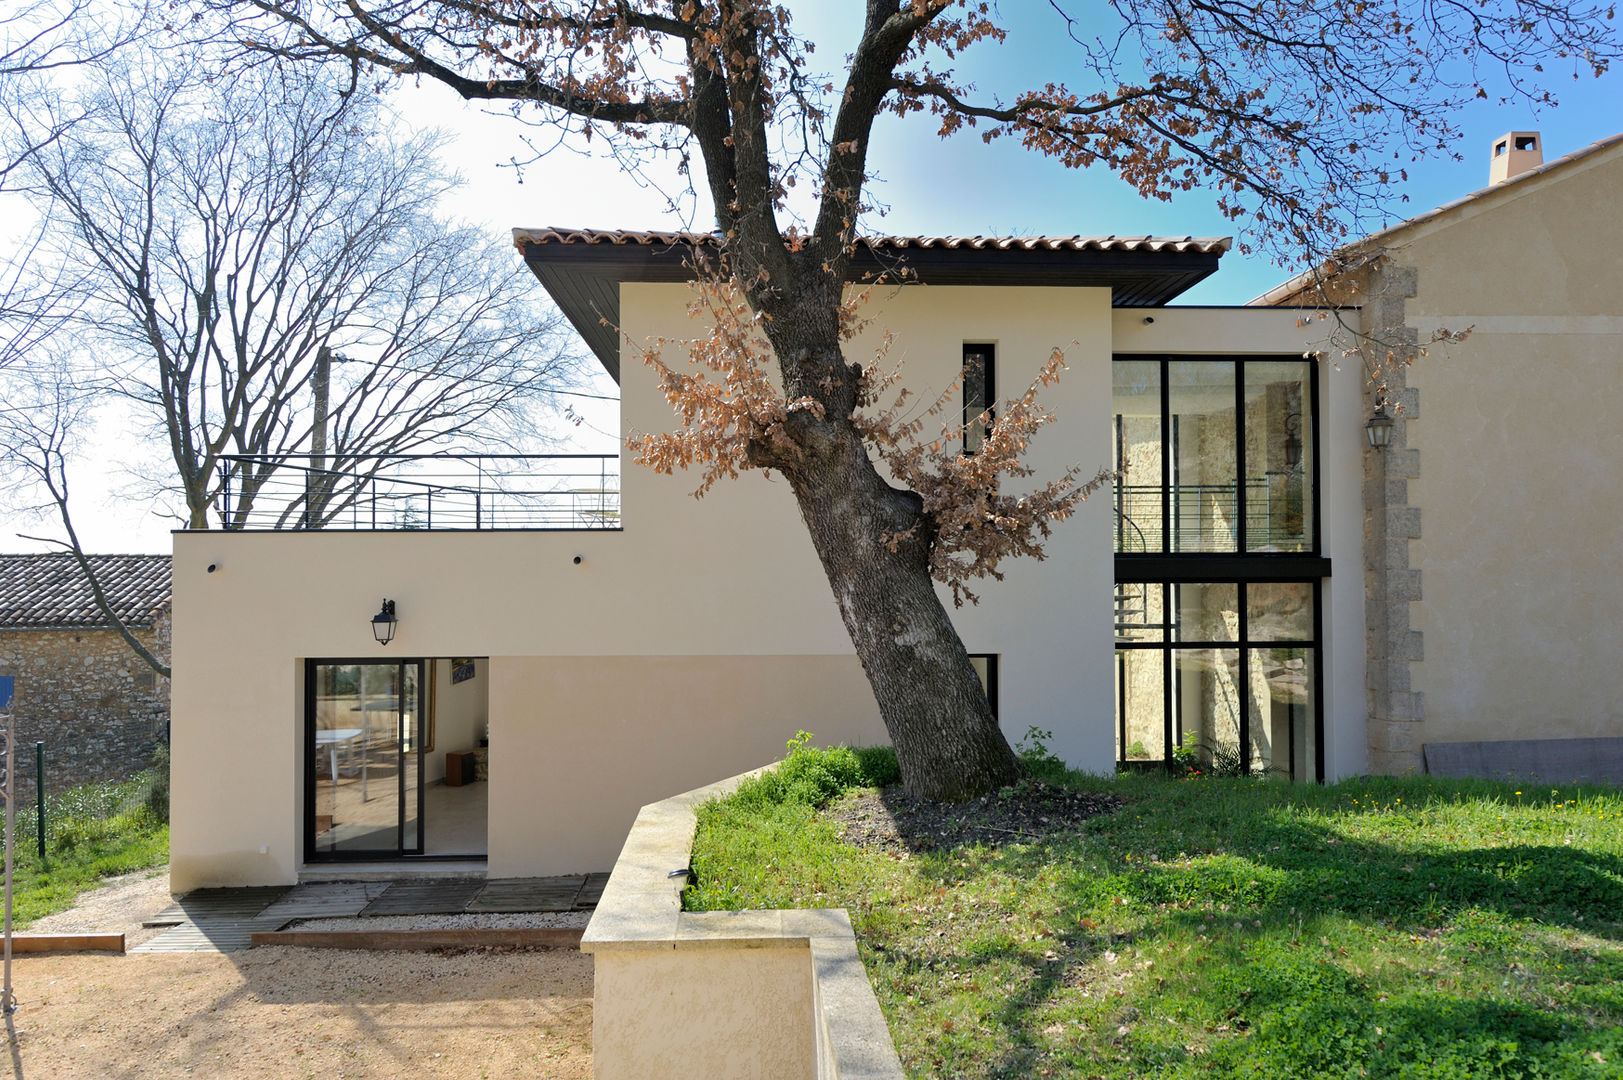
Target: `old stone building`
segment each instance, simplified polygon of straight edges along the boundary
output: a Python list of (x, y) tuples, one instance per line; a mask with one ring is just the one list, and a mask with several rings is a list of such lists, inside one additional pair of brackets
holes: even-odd
[[(19, 798), (32, 798), (35, 786), (34, 743), (45, 743), (45, 786), (48, 793), (90, 781), (125, 778), (147, 766), (157, 745), (168, 741), (169, 679), (159, 676), (129, 646), (96, 604), (90, 586), (71, 554), (0, 554), (0, 673), (14, 675)], [(112, 609), (143, 644), (162, 660), (169, 656), (171, 579), (169, 555), (93, 555), (90, 560)]]

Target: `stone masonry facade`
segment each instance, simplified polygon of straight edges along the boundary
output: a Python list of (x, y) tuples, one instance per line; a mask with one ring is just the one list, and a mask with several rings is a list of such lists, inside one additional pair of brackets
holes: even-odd
[[(168, 742), (170, 680), (156, 674), (113, 629), (77, 628), (56, 629), (0, 629), (0, 671), (16, 678), (15, 725), (17, 764), (16, 800), (25, 805), (35, 797), (35, 742), (45, 743), (45, 785), (48, 795), (86, 782), (125, 779), (147, 767), (157, 746)], [(165, 610), (148, 629), (132, 629), (132, 633), (159, 658), (169, 657), (170, 615)]]
[[(1365, 447), (1363, 486), (1367, 653), (1366, 673), (1369, 715), (1366, 731), (1369, 773), (1396, 775), (1423, 772), (1422, 730), (1425, 713), (1423, 694), (1411, 688), (1412, 667), (1423, 659), (1423, 633), (1411, 627), (1411, 605), (1421, 600), (1421, 570), (1412, 563), (1410, 541), (1421, 537), (1421, 511), (1409, 501), (1409, 481), (1420, 476), (1420, 451), (1409, 443), (1407, 421), (1419, 417), (1419, 391), (1410, 382), (1411, 367), (1400, 359), (1414, 354), (1418, 347), (1417, 332), (1407, 324), (1406, 301), (1418, 292), (1418, 271), (1385, 261), (1370, 270), (1362, 306), (1362, 329), (1381, 355), (1371, 376), (1376, 385), (1385, 385), (1388, 411), (1396, 417), (1390, 446), (1384, 450)], [(1385, 362), (1388, 347), (1399, 354), (1398, 363)]]

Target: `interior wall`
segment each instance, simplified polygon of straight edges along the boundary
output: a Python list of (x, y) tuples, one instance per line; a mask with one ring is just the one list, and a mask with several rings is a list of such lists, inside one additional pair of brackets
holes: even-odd
[(430, 783), (443, 781), (446, 774), (446, 756), (447, 752), (470, 751), (475, 749), (484, 733), (488, 716), (489, 658), (474, 658), (475, 677), (453, 685), (451, 679), (451, 658), (441, 658), (431, 661), (434, 669), (435, 707), (435, 729), (434, 744), (425, 761), (425, 780)]

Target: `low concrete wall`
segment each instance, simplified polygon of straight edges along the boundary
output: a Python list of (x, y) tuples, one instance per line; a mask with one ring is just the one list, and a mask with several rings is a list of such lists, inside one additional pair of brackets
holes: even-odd
[(680, 909), (699, 805), (733, 790), (746, 774), (641, 808), (582, 941), (581, 950), (594, 954), (594, 1071), (598, 1080), (687, 1075), (726, 1080), (901, 1080), (903, 1072), (857, 951), (849, 919), (843, 909), (687, 913)]
[(1426, 769), (1429, 774), (1442, 777), (1534, 781), (1562, 784), (1583, 783), (1623, 785), (1623, 737), (1545, 739), (1439, 743), (1426, 743), (1423, 748)]

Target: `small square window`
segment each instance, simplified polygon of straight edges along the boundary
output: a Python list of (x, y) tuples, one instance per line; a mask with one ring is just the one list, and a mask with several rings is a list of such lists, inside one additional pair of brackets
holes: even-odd
[(154, 692), (156, 688), (156, 676), (153, 671), (137, 671), (134, 676), (134, 683), (137, 690), (148, 693)]

